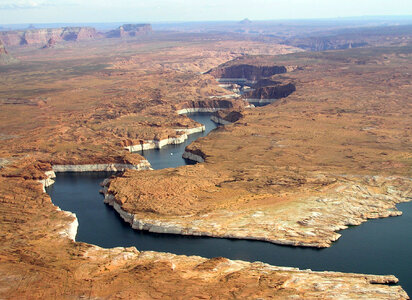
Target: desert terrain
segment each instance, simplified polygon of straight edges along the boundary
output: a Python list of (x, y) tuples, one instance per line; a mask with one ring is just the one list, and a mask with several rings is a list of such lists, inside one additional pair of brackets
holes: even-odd
[[(123, 33), (130, 27), (116, 28), (115, 37), (96, 36), (76, 41), (43, 39), (38, 43), (0, 47), (4, 59), (0, 71), (0, 176), (1, 196), (0, 297), (5, 299), (92, 298), (142, 299), (193, 298), (322, 298), (409, 299), (395, 277), (301, 270), (218, 258), (210, 259), (152, 252), (142, 252), (135, 248), (106, 249), (74, 241), (78, 223), (73, 214), (59, 210), (44, 191), (44, 187), (53, 183), (53, 171), (84, 171), (117, 170), (124, 172), (105, 183), (106, 202), (114, 206), (134, 228), (168, 233), (265, 240), (269, 242), (298, 246), (327, 247), (341, 235), (337, 231), (375, 218), (401, 215), (394, 205), (411, 200), (412, 163), (411, 46), (402, 44), (326, 52), (306, 52), (297, 46), (233, 34), (159, 32), (140, 35)], [(201, 162), (195, 165), (154, 171), (143, 157), (126, 149), (131, 146), (177, 139), (202, 125), (177, 112), (198, 108), (221, 109), (215, 116), (230, 123), (187, 147), (187, 158)], [(234, 76), (253, 81), (252, 91), (234, 97), (215, 80)], [(273, 103), (263, 107), (249, 108), (248, 98), (271, 99)]]
[[(229, 77), (238, 78), (232, 73), (253, 64), (265, 72), (265, 66), (293, 61), (301, 66), (293, 71), (272, 76), (272, 82), (293, 83), (297, 91), (267, 107), (243, 110), (241, 118), (232, 125), (228, 125), (193, 143), (186, 149), (187, 157), (204, 163), (198, 165), (152, 172), (127, 172), (110, 183), (107, 195), (134, 217), (128, 222), (150, 230), (151, 225), (164, 227), (166, 231), (188, 234), (257, 239), (292, 245), (327, 247), (341, 235), (335, 232), (351, 225), (357, 225), (371, 218), (401, 215), (395, 208), (396, 203), (409, 201), (411, 196), (411, 125), (410, 48), (394, 49), (366, 49), (332, 53), (288, 55), (284, 57), (248, 57), (226, 64), (210, 74), (226, 76), (222, 69), (229, 69)], [(166, 190), (158, 190), (159, 185)]]

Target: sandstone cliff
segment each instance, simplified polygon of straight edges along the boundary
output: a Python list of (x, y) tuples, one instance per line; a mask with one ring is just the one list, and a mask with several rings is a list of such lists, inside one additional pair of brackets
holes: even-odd
[(241, 109), (245, 107), (246, 103), (242, 100), (213, 99), (209, 100), (193, 101), (188, 101), (181, 104), (176, 107), (177, 113), (200, 112), (212, 112), (224, 109)]
[(258, 66), (246, 64), (236, 65), (230, 66), (222, 65), (207, 72), (207, 74), (210, 74), (216, 78), (239, 78), (246, 79), (251, 81), (255, 81), (265, 77), (269, 77), (276, 74), (286, 73), (287, 71), (286, 66)]
[(18, 60), (12, 57), (7, 51), (5, 47), (1, 41), (0, 39), (0, 65), (3, 65), (13, 63), (18, 61)]
[(152, 32), (152, 28), (150, 24), (125, 24), (114, 30), (110, 31), (106, 34), (106, 37), (112, 38), (119, 37), (132, 37), (145, 34)]
[(325, 32), (306, 37), (293, 37), (284, 41), (284, 44), (288, 45), (292, 45), (299, 48), (311, 51), (338, 50), (353, 48), (377, 46), (407, 45), (412, 40), (411, 25), (398, 25), (396, 26), (366, 27), (362, 28), (351, 28), (335, 30), (325, 33)]
[(76, 41), (93, 39), (97, 37), (98, 35), (95, 29), (90, 27), (63, 27), (65, 28), (41, 29), (34, 29), (22, 31), (8, 31), (0, 32), (0, 38), (6, 46), (36, 45), (41, 44), (46, 46), (51, 39), (57, 42), (66, 41)]
[(46, 45), (43, 46), (43, 49), (50, 48), (51, 48), (55, 47), (56, 43), (56, 41), (53, 37), (49, 39)]
[(258, 88), (248, 92), (244, 94), (245, 99), (246, 98), (255, 99), (277, 99), (284, 98), (288, 96), (293, 93), (296, 89), (295, 85), (293, 83), (289, 83), (283, 85), (279, 84), (264, 86)]

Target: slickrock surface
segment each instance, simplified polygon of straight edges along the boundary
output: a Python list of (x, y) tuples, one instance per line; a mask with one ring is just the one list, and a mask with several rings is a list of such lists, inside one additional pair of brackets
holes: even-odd
[(0, 298), (5, 299), (73, 299), (89, 298), (96, 299), (191, 299), (195, 298), (210, 299), (217, 297), (223, 298), (248, 299), (274, 298), (281, 299), (288, 297), (294, 298), (349, 299), (409, 299), (400, 286), (387, 285), (398, 282), (394, 276), (380, 276), (322, 272), (301, 271), (293, 268), (276, 267), (261, 263), (250, 263), (219, 258), (208, 259), (192, 256), (179, 256), (166, 253), (140, 252), (133, 248), (123, 248), (105, 249), (83, 243), (76, 243), (71, 240), (77, 225), (74, 215), (56, 209), (47, 195), (42, 192), (40, 184), (30, 179), (0, 177), (1, 192), (0, 197), (0, 221), (1, 225), (0, 244)]
[[(167, 47), (160, 41), (130, 41), (123, 45), (117, 42), (99, 41), (84, 44), (80, 43), (68, 49), (62, 48), (17, 52), (23, 63), (8, 70), (7, 76), (2, 75), (0, 86), (0, 132), (5, 142), (0, 144), (0, 157), (6, 159), (12, 156), (23, 157), (28, 154), (54, 165), (108, 164), (113, 163), (138, 165), (143, 158), (136, 154), (131, 154), (123, 148), (152, 140), (177, 139), (187, 130), (201, 126), (184, 115), (177, 115), (178, 110), (197, 106), (211, 108), (247, 106), (243, 101), (212, 99), (208, 97), (226, 95), (227, 91), (217, 85), (213, 77), (200, 74), (199, 70), (205, 71), (220, 63), (239, 55), (241, 51), (255, 52), (259, 45), (255, 42), (248, 43), (211, 41), (208, 35), (204, 44), (193, 44), (190, 37), (183, 36), (184, 41), (169, 42)], [(289, 47), (262, 44), (262, 53), (285, 53), (296, 50)]]
[(242, 112), (243, 118), (200, 139), (186, 148), (187, 157), (205, 164), (182, 167), (178, 169), (147, 172), (127, 172), (109, 184), (106, 201), (112, 204), (134, 228), (160, 232), (267, 240), (274, 243), (305, 246), (327, 247), (341, 235), (338, 231), (350, 225), (358, 225), (370, 218), (396, 216), (402, 214), (395, 207), (396, 203), (410, 201), (412, 197), (412, 109), (410, 102), (412, 92), (410, 84), (412, 71), (410, 48), (370, 49), (343, 52), (295, 54), (283, 57), (250, 57), (233, 61), (241, 66), (255, 61), (257, 65), (284, 64), (293, 61), (303, 67), (292, 72), (271, 77), (274, 82), (286, 77), (296, 83), (296, 92), (272, 105)]
[[(214, 107), (209, 96), (223, 96), (228, 92), (219, 87), (211, 76), (199, 73), (244, 53), (269, 54), (296, 52), (296, 48), (248, 41), (224, 41), (207, 36), (203, 42), (198, 35), (178, 37), (175, 43), (169, 35), (166, 40), (117, 42), (99, 41), (71, 44), (69, 48), (41, 50), (20, 49), (15, 53), (22, 63), (2, 69), (0, 87), (0, 299), (131, 299), (256, 298), (326, 298), (405, 299), (409, 298), (400, 286), (387, 285), (398, 282), (394, 276), (379, 276), (303, 271), (260, 264), (232, 261), (222, 258), (208, 259), (150, 252), (140, 252), (133, 248), (104, 249), (83, 243), (74, 242), (78, 221), (72, 213), (58, 210), (42, 189), (53, 180), (53, 169), (67, 170), (71, 168), (95, 168), (99, 166), (138, 165), (145, 161), (139, 155), (130, 153), (123, 148), (128, 142), (175, 136), (180, 131), (201, 125), (175, 113), (181, 108)], [(197, 209), (198, 195), (188, 193), (195, 187), (205, 195), (214, 189), (229, 199), (234, 209), (245, 207), (253, 182), (234, 193), (230, 184), (232, 176), (225, 167), (219, 172), (208, 164), (158, 172), (140, 171), (149, 179), (144, 185), (150, 193), (149, 181), (164, 184), (167, 175), (171, 179), (165, 189), (173, 197), (178, 190), (188, 197), (170, 201), (171, 212), (177, 215)], [(169, 216), (163, 202), (154, 204), (150, 194), (145, 194), (141, 202), (151, 214)], [(217, 198), (197, 210), (201, 213), (215, 207), (223, 208), (225, 204)], [(210, 161), (210, 151), (202, 146), (198, 152)], [(252, 174), (252, 181), (257, 179), (255, 169), (245, 169), (246, 174)], [(229, 179), (220, 189), (217, 176)], [(127, 172), (120, 182), (139, 173)], [(245, 197), (245, 201), (233, 202), (237, 196)], [(231, 101), (233, 110), (237, 107), (235, 101)], [(160, 200), (165, 200), (169, 197), (164, 193)]]

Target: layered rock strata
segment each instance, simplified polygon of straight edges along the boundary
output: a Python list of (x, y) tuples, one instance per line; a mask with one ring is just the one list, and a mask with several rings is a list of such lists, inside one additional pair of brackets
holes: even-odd
[(266, 86), (262, 85), (252, 91), (246, 92), (243, 96), (247, 102), (267, 103), (271, 103), (279, 99), (288, 97), (291, 94), (296, 91), (296, 87), (292, 82), (287, 84), (267, 85)]
[(0, 65), (5, 65), (18, 62), (18, 60), (13, 57), (9, 54), (1, 40), (0, 41)]
[(245, 64), (238, 64), (229, 66), (223, 65), (211, 70), (207, 73), (219, 79), (220, 82), (241, 82), (243, 81), (254, 82), (260, 79), (260, 78), (269, 77), (276, 74), (286, 73), (287, 71), (286, 66), (260, 66)]
[(151, 169), (150, 163), (146, 160), (142, 160), (140, 163), (135, 165), (131, 164), (114, 163), (104, 164), (92, 164), (70, 165), (53, 165), (53, 171), (56, 172), (97, 172), (124, 171), (129, 169), (132, 170), (147, 170)]
[(113, 38), (117, 37), (120, 38), (129, 37), (133, 37), (146, 34), (152, 32), (152, 26), (149, 24), (125, 24), (114, 30), (110, 31), (106, 34), (106, 37)]
[[(0, 216), (3, 232), (0, 247), (1, 254), (0, 275), (0, 297), (7, 299), (17, 299), (86, 298), (133, 298), (137, 295), (146, 298), (173, 298), (177, 295), (182, 298), (203, 297), (211, 297), (217, 294), (225, 298), (288, 297), (333, 299), (331, 298), (351, 299), (360, 297), (378, 299), (408, 299), (408, 296), (400, 286), (393, 286), (399, 280), (390, 274), (381, 276), (332, 272), (316, 272), (294, 268), (277, 267), (259, 262), (252, 263), (222, 258), (207, 259), (195, 256), (187, 256), (136, 250), (135, 247), (106, 249), (84, 243), (74, 242), (78, 223), (75, 215), (56, 208), (46, 194), (42, 192), (41, 185), (32, 179), (24, 179), (20, 177), (3, 177), (7, 175), (26, 174), (27, 170), (16, 170), (7, 166), (0, 173), (0, 186), (2, 186)], [(48, 166), (39, 165), (40, 169)], [(26, 208), (22, 214), (22, 207)]]
[(246, 102), (242, 100), (228, 99), (217, 99), (215, 100), (191, 101), (183, 103), (176, 108), (177, 114), (183, 114), (201, 112), (214, 112), (227, 109), (236, 109), (240, 110), (249, 106)]
[(225, 110), (223, 111), (219, 111), (215, 113), (215, 114), (211, 116), (211, 120), (218, 124), (223, 125), (227, 125), (235, 122), (239, 120), (243, 117), (243, 115), (242, 111), (234, 110)]
[(144, 150), (155, 149), (160, 149), (165, 146), (167, 145), (174, 144), (179, 144), (183, 143), (188, 139), (188, 135), (195, 133), (201, 132), (205, 131), (205, 126), (201, 126), (199, 127), (187, 129), (176, 129), (177, 134), (182, 133), (182, 134), (175, 137), (170, 137), (166, 139), (158, 140), (151, 140), (141, 141), (141, 143), (140, 144), (125, 146), (125, 149), (129, 150), (131, 152), (135, 152)]
[[(192, 209), (170, 209), (179, 203), (198, 201), (205, 201), (208, 197), (219, 198), (227, 194), (229, 190), (217, 188), (231, 179), (223, 177), (219, 181), (213, 175), (207, 180), (215, 180), (210, 183), (203, 181), (195, 185), (195, 176), (190, 178), (190, 174), (204, 174), (203, 168), (196, 166), (191, 170), (179, 171), (180, 175), (186, 174), (186, 184), (182, 186), (180, 180), (169, 182), (170, 191), (167, 192), (169, 196), (168, 212), (165, 211), (159, 199), (164, 197), (154, 188), (149, 188), (148, 183), (159, 174), (132, 174), (128, 172), (110, 182), (106, 192), (105, 202), (110, 204), (134, 229), (160, 233), (260, 240), (284, 245), (318, 247), (328, 247), (342, 235), (337, 232), (350, 226), (359, 225), (369, 219), (397, 216), (403, 214), (395, 208), (397, 203), (410, 201), (412, 197), (411, 189), (412, 179), (396, 178), (338, 176), (330, 179), (321, 174), (314, 174), (312, 180), (317, 188), (317, 195), (307, 196), (301, 192), (291, 193), (287, 196), (268, 194), (252, 194), (243, 190), (232, 192), (231, 197), (224, 202), (204, 204), (196, 203)], [(186, 151), (183, 157), (201, 163), (208, 160), (198, 153)], [(152, 196), (156, 203), (147, 206), (146, 197), (143, 193)], [(254, 202), (257, 206), (251, 209), (239, 202)], [(132, 191), (123, 187), (138, 183), (140, 187)], [(172, 171), (162, 171), (162, 176), (171, 177)], [(171, 194), (179, 185), (181, 192)], [(152, 213), (145, 213), (149, 206)], [(259, 207), (258, 202), (266, 203)], [(195, 188), (200, 185), (201, 191)]]
[[(132, 49), (140, 52), (142, 44), (128, 43), (125, 49), (107, 44), (107, 56), (99, 57), (98, 66), (89, 56), (93, 50), (73, 47), (69, 53), (77, 59), (48, 63), (46, 73), (34, 63), (14, 70), (2, 86), (2, 92), (11, 101), (1, 102), (2, 132), (0, 187), (0, 298), (8, 299), (121, 298), (194, 298), (293, 298), (404, 299), (409, 298), (401, 287), (388, 285), (398, 281), (392, 276), (377, 276), (305, 271), (273, 267), (264, 264), (233, 261), (221, 258), (209, 259), (151, 252), (140, 252), (133, 248), (106, 249), (74, 241), (76, 218), (72, 214), (61, 211), (54, 206), (38, 181), (48, 177), (43, 172), (52, 170), (50, 164), (37, 164), (36, 160), (48, 161), (56, 165), (83, 164), (139, 163), (142, 158), (127, 152), (117, 143), (123, 139), (143, 139), (161, 136), (173, 128), (190, 128), (195, 124), (175, 115), (171, 106), (178, 106), (187, 99), (204, 99), (218, 91), (218, 87), (212, 89), (194, 73), (182, 75), (182, 70), (199, 71), (252, 47), (257, 54), (265, 47), (284, 53), (289, 49), (240, 40), (234, 53), (233, 42), (207, 42), (207, 46), (199, 45), (196, 34), (196, 47), (182, 47), (181, 41), (176, 42), (177, 47), (137, 55), (130, 59), (120, 59), (109, 71), (99, 65), (115, 52), (129, 56)], [(364, 65), (355, 63), (349, 66), (342, 63), (342, 53), (325, 57), (340, 64), (311, 69), (310, 77), (298, 72), (294, 75), (302, 78), (295, 93), (276, 104), (279, 114), (263, 108), (212, 134), (228, 133), (212, 143), (196, 143), (200, 154), (205, 154), (206, 162), (195, 167), (198, 175), (178, 169), (162, 178), (142, 180), (143, 188), (148, 184), (158, 188), (159, 198), (146, 194), (140, 203), (147, 214), (152, 213), (155, 220), (158, 213), (189, 214), (200, 198), (203, 208), (198, 213), (208, 221), (206, 213), (215, 207), (236, 212), (240, 208), (263, 208), (271, 193), (279, 196), (280, 202), (290, 200), (287, 193), (311, 178), (303, 173), (312, 167), (328, 174), (326, 180), (320, 176), (302, 190), (303, 197), (316, 194), (317, 188), (328, 185), (334, 172), (341, 174), (356, 172), (364, 175), (380, 173), (385, 182), (388, 174), (408, 177), (410, 151), (403, 151), (409, 144), (410, 111), (404, 103), (410, 83), (408, 65), (407, 52), (398, 49), (398, 54), (390, 57), (390, 62), (381, 57), (374, 57), (375, 62), (384, 61), (386, 65), (369, 65), (368, 81), (362, 82), (357, 74)], [(348, 57), (350, 61), (364, 61), (368, 54), (361, 53), (360, 57)], [(185, 178), (193, 178), (190, 183), (199, 194), (191, 193)], [(152, 171), (128, 171), (127, 176), (136, 173), (152, 175)], [(18, 165), (29, 156), (36, 158), (28, 164)], [(119, 197), (123, 208), (134, 204)], [(310, 54), (305, 54), (303, 64), (311, 62)], [(372, 186), (372, 195), (384, 188)], [(223, 206), (219, 204), (219, 198), (230, 200)], [(247, 192), (255, 197), (236, 198)], [(403, 67), (394, 74), (394, 63)], [(219, 160), (217, 169), (206, 170)], [(381, 95), (385, 101), (380, 105), (376, 95)], [(176, 193), (183, 193), (183, 198), (173, 198)], [(331, 74), (330, 69), (338, 70), (338, 76)], [(397, 191), (403, 184), (394, 182)], [(188, 62), (188, 50), (194, 51)], [(235, 156), (240, 159), (228, 164)], [(171, 189), (170, 196), (162, 191)], [(153, 44), (143, 44), (154, 50)], [(26, 85), (29, 76), (31, 89)], [(258, 224), (259, 214), (253, 218)], [(246, 130), (232, 131), (233, 127)], [(251, 130), (252, 124), (260, 126)], [(176, 60), (170, 62), (171, 54)]]
[(65, 41), (75, 41), (88, 40), (95, 39), (98, 35), (95, 29), (91, 27), (63, 27), (65, 28), (42, 29), (32, 29), (24, 31), (0, 31), (0, 38), (6, 46), (38, 45), (48, 45), (50, 41), (58, 42)]
[[(371, 57), (371, 65), (356, 65), (355, 71), (350, 69), (352, 58), (343, 63), (339, 58), (333, 63), (335, 54), (331, 52), (327, 72), (324, 64), (319, 66), (316, 56), (314, 64), (289, 74), (296, 83), (296, 92), (273, 105), (253, 110), (245, 110), (242, 117), (233, 124), (222, 127), (186, 147), (184, 157), (204, 164), (182, 167), (176, 170), (160, 170), (148, 173), (128, 172), (111, 181), (107, 191), (117, 208), (135, 228), (160, 232), (262, 240), (285, 245), (320, 247), (328, 247), (341, 236), (339, 231), (353, 225), (358, 225), (370, 219), (401, 215), (396, 208), (397, 203), (406, 202), (412, 199), (412, 180), (410, 156), (410, 110), (403, 93), (408, 89), (406, 74), (397, 83), (400, 87), (395, 90), (399, 97), (390, 96), (391, 106), (383, 105), (381, 95), (388, 95), (388, 86), (380, 86), (379, 90), (370, 81), (359, 84), (360, 77), (365, 73), (372, 77), (368, 69), (374, 67), (376, 79), (386, 76), (393, 72), (400, 74), (406, 58), (398, 56), (398, 62), (377, 68)], [(156, 186), (166, 186), (161, 192)], [(274, 60), (265, 56), (262, 60)], [(347, 73), (342, 78), (342, 70)], [(271, 80), (280, 81), (275, 76)]]

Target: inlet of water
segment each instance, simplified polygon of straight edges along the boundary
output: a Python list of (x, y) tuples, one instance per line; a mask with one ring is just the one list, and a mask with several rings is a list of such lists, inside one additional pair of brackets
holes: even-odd
[[(46, 189), (54, 203), (62, 209), (76, 213), (79, 223), (79, 227), (76, 240), (109, 248), (114, 247), (127, 247), (134, 246), (139, 250), (149, 250), (188, 255), (197, 255), (210, 258), (218, 256), (249, 261), (260, 261), (279, 266), (288, 266), (321, 271), (336, 271), (371, 274), (392, 274), (398, 277), (402, 286), (408, 293), (412, 295), (412, 256), (410, 252), (412, 245), (411, 231), (412, 225), (412, 205), (405, 203), (397, 206), (405, 213), (400, 217), (371, 220), (359, 226), (352, 227), (343, 231), (342, 237), (329, 248), (325, 249), (280, 246), (266, 242), (159, 234), (133, 230), (128, 223), (125, 223), (111, 207), (103, 203), (103, 196), (99, 194), (99, 183), (112, 174), (101, 172), (92, 172), (88, 173), (62, 173), (58, 174), (54, 185)], [(209, 118), (208, 114), (195, 114), (190, 116), (197, 121), (206, 125), (207, 132), (191, 135), (189, 140), (184, 144), (167, 146), (159, 150), (144, 151), (142, 154), (150, 161), (154, 168), (176, 167), (186, 163), (181, 157), (186, 145), (201, 136), (205, 135), (216, 126)]]

